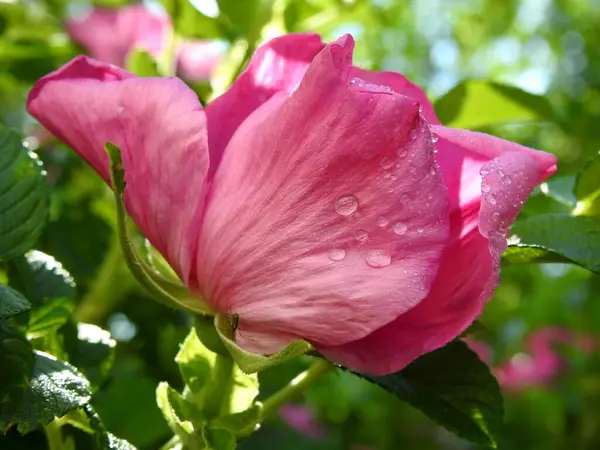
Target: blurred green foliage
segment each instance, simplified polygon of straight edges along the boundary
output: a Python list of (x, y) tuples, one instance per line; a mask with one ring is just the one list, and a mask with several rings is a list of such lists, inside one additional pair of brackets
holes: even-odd
[[(531, 222), (549, 222), (539, 214), (569, 215), (581, 200), (589, 201), (588, 216), (577, 219), (591, 228), (590, 241), (573, 243), (582, 249), (570, 260), (586, 257), (598, 268), (600, 234), (598, 212), (598, 153), (600, 146), (600, 2), (596, 0), (283, 0), (219, 0), (216, 17), (184, 0), (164, 0), (162, 5), (171, 13), (176, 30), (182, 36), (227, 41), (230, 51), (210, 84), (217, 91), (229, 83), (261, 39), (280, 33), (315, 31), (328, 41), (348, 31), (357, 39), (356, 64), (364, 68), (399, 71), (428, 90), (444, 123), (484, 131), (557, 154), (560, 168), (557, 178), (536, 191), (514, 228), (522, 230), (524, 240), (541, 230)], [(51, 348), (55, 330), (62, 326), (60, 339), (70, 343), (64, 358), (76, 364), (99, 389), (91, 401), (107, 429), (142, 449), (157, 449), (171, 434), (156, 404), (155, 388), (162, 380), (180, 391), (182, 383), (174, 358), (192, 323), (188, 315), (152, 303), (130, 278), (118, 253), (111, 254), (115, 221), (111, 195), (100, 179), (62, 144), (53, 141), (37, 151), (45, 166), (50, 192), (50, 216), (35, 248), (56, 258), (77, 282), (77, 297), (63, 284), (55, 297), (34, 300), (46, 304), (45, 316), (27, 316), (38, 348)], [(461, 449), (479, 448), (448, 433), (414, 409), (378, 388), (344, 372), (323, 379), (302, 398), (328, 431), (320, 438), (306, 437), (277, 418), (241, 443), (241, 449)], [(505, 267), (494, 299), (487, 304), (477, 338), (491, 343), (497, 363), (523, 350), (524, 339), (530, 332), (552, 324), (600, 337), (600, 276), (578, 266), (560, 263)], [(506, 425), (499, 447), (509, 450), (600, 449), (600, 359), (597, 353), (567, 355), (569, 367), (551, 387), (539, 387), (506, 395)], [(67, 14), (81, 4), (59, 0), (0, 0), (0, 119), (15, 131), (31, 135), (33, 121), (25, 115), (24, 99), (33, 82), (82, 51), (70, 40), (62, 27)], [(95, 343), (73, 337), (78, 332), (68, 315), (73, 308), (78, 319), (108, 329), (118, 342), (116, 349), (85, 347)], [(260, 373), (261, 397), (278, 390), (307, 365), (304, 359)], [(45, 276), (48, 284), (62, 274), (50, 269), (42, 273), (31, 254), (26, 260), (0, 266), (2, 282), (20, 276)], [(45, 448), (45, 437), (38, 431), (21, 438), (13, 428), (0, 439), (2, 449)], [(131, 56), (131, 66), (146, 75), (157, 69), (143, 52)], [(68, 438), (88, 449), (88, 438), (75, 425), (65, 428)], [(0, 344), (6, 335), (27, 346), (22, 335), (3, 323)], [(553, 261), (540, 253), (525, 255), (513, 249), (510, 258)], [(576, 237), (570, 222), (562, 230), (561, 244)], [(111, 8), (126, 4), (126, 0), (104, 0), (95, 2)], [(209, 86), (196, 87), (203, 103), (212, 95)], [(109, 373), (101, 366), (108, 357), (115, 358)], [(561, 226), (559, 218), (551, 226), (554, 231)], [(111, 279), (109, 287), (95, 281)], [(13, 354), (1, 353), (0, 362)], [(10, 377), (24, 377), (23, 373), (10, 373)], [(26, 307), (18, 298), (15, 307)], [(23, 396), (21, 390), (7, 395)]]

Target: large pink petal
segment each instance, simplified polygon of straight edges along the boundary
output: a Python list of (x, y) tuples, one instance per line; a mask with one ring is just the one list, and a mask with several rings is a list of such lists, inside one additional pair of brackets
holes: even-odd
[(103, 147), (105, 142), (110, 141), (119, 145), (122, 151), (127, 185), (124, 196), (128, 211), (141, 230), (152, 243), (168, 260), (183, 278), (187, 277), (199, 227), (200, 211), (203, 204), (203, 188), (209, 164), (205, 115), (196, 96), (181, 80), (174, 78), (138, 78), (120, 69), (79, 56), (62, 68), (39, 80), (30, 93), (28, 100), (28, 111), (55, 135), (70, 146), (108, 181), (108, 159)]
[(288, 34), (270, 40), (257, 49), (247, 67), (232, 85), (228, 91), (208, 105), (206, 109), (209, 127), (209, 140), (211, 156), (211, 173), (215, 170), (221, 160), (221, 156), (232, 136), (238, 127), (251, 113), (275, 94), (279, 92), (289, 93), (298, 85), (311, 61), (324, 47), (320, 37), (315, 34)]
[(219, 312), (240, 314), (240, 343), (248, 349), (268, 353), (276, 351), (292, 338), (305, 338), (315, 343), (338, 345), (364, 336), (415, 306), (427, 295), (448, 237), (447, 193), (434, 162), (432, 138), (426, 123), (420, 116), (418, 102), (385, 90), (373, 89), (349, 82), (353, 42), (349, 35), (328, 46), (314, 59), (297, 90), (289, 98), (284, 94), (274, 97), (248, 118), (239, 128), (229, 144), (214, 179), (204, 221), (199, 248), (197, 288)]
[(177, 52), (177, 74), (186, 80), (192, 82), (208, 81), (221, 59), (223, 50), (211, 42), (205, 41), (188, 41), (179, 45)]
[(66, 27), (70, 36), (87, 50), (91, 56), (102, 61), (120, 66), (124, 65), (127, 53), (134, 47), (139, 47), (155, 55), (162, 50), (166, 33), (170, 28), (170, 22), (167, 16), (155, 14), (142, 4), (137, 4), (119, 8), (107, 8), (95, 7), (85, 16), (81, 18), (72, 18), (67, 21)]
[(378, 374), (390, 373), (401, 369), (421, 355), (441, 347), (464, 331), (481, 312), (484, 304), (492, 295), (498, 276), (500, 255), (505, 250), (507, 229), (515, 218), (534, 186), (540, 183), (556, 169), (554, 156), (487, 135), (432, 126), (438, 137), (438, 159), (450, 197), (451, 205), (451, 242), (444, 255), (437, 277), (427, 298), (405, 314), (363, 339), (338, 347), (320, 349), (325, 355), (338, 362), (363, 371)]
[(350, 75), (368, 83), (389, 87), (395, 92), (418, 101), (422, 109), (421, 113), (430, 125), (436, 125), (440, 124), (433, 107), (425, 93), (419, 86), (413, 83), (400, 73), (390, 72), (379, 72), (366, 70), (357, 68), (353, 68)]

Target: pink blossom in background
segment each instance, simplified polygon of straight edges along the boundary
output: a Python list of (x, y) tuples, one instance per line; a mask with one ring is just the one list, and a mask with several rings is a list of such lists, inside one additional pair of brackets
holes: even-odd
[(89, 52), (91, 56), (99, 60), (122, 67), (130, 50), (137, 48), (145, 50), (154, 56), (158, 55), (167, 43), (171, 30), (170, 18), (164, 14), (156, 14), (142, 4), (134, 4), (120, 8), (108, 8), (94, 7), (85, 17), (68, 19), (66, 26), (69, 35)]
[(219, 63), (222, 57), (222, 49), (213, 43), (201, 41), (190, 41), (182, 43), (178, 48), (177, 61), (177, 73), (184, 79), (193, 82), (210, 80), (211, 75)]
[[(502, 388), (514, 392), (520, 391), (527, 387), (542, 386), (548, 386), (566, 368), (564, 358), (557, 349), (557, 345), (564, 345), (579, 349), (587, 353), (591, 352), (595, 347), (595, 340), (590, 336), (578, 335), (565, 328), (556, 326), (543, 328), (532, 333), (526, 340), (524, 352), (517, 353), (508, 360), (492, 369)], [(477, 353), (484, 362), (491, 363), (492, 358), (491, 347), (487, 344), (470, 338), (465, 340), (471, 349)]]
[(325, 434), (325, 429), (321, 423), (315, 418), (313, 413), (306, 406), (302, 405), (287, 404), (280, 408), (279, 413), (283, 419), (287, 422), (289, 426), (297, 430), (298, 432), (314, 439), (322, 438)]
[(469, 326), (493, 294), (509, 227), (533, 188), (555, 171), (555, 157), (493, 136), (442, 126), (424, 92), (399, 73), (366, 71), (351, 66), (354, 42), (349, 34), (328, 45), (312, 33), (277, 37), (258, 48), (246, 69), (226, 93), (203, 108), (194, 92), (176, 78), (141, 78), (104, 63), (81, 56), (37, 82), (28, 99), (29, 112), (75, 150), (108, 182), (109, 172), (104, 143), (110, 140), (121, 147), (127, 183), (125, 201), (129, 214), (152, 244), (161, 252), (191, 291), (203, 297), (217, 312), (240, 315), (238, 343), (249, 351), (270, 355), (296, 339), (307, 339), (327, 358), (358, 371), (383, 374), (399, 370), (418, 357), (448, 343)]
[[(85, 48), (93, 58), (122, 67), (125, 65), (127, 55), (132, 49), (137, 48), (145, 50), (156, 57), (163, 51), (171, 38), (172, 28), (170, 19), (167, 14), (154, 12), (143, 4), (135, 4), (119, 8), (108, 8), (94, 7), (88, 14), (81, 18), (72, 18), (67, 21), (66, 28), (71, 37)], [(213, 71), (221, 60), (222, 48), (206, 41), (188, 41), (180, 44), (176, 51), (178, 73), (187, 81), (208, 81)]]

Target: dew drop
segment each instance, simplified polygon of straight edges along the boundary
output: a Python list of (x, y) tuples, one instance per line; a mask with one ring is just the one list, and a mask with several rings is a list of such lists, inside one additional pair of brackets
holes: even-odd
[(486, 194), (484, 198), (489, 204), (493, 206), (497, 204), (497, 200), (495, 196), (492, 194)]
[(486, 168), (482, 168), (480, 171), (480, 175), (484, 176), (489, 174), (491, 172)]
[(418, 227), (417, 232), (420, 234), (424, 233), (424, 229), (423, 228), (419, 228)]
[(432, 134), (432, 141), (433, 143), (437, 143), (437, 142), (439, 138), (436, 134)]
[(431, 175), (434, 176), (435, 176), (437, 172), (436, 167), (432, 165), (429, 170)]
[(344, 259), (346, 255), (346, 250), (344, 249), (338, 248), (334, 248), (329, 251), (329, 258), (333, 261), (340, 261)]
[(362, 243), (366, 242), (368, 239), (368, 233), (366, 230), (360, 229), (355, 232), (355, 236), (356, 240)]
[(487, 193), (491, 191), (491, 189), (490, 185), (486, 184), (487, 183), (482, 183), (481, 187), (481, 191), (485, 193)]
[(393, 175), (392, 174), (391, 179), (392, 181), (396, 181), (397, 180), (397, 176)]
[(500, 214), (498, 212), (494, 212), (492, 215), (492, 217), (493, 221), (498, 222), (500, 219)]
[(502, 178), (502, 183), (505, 185), (510, 185), (512, 182), (512, 178), (508, 175), (504, 175)]
[(383, 169), (387, 169), (391, 168), (394, 164), (394, 161), (391, 159), (387, 157), (383, 157), (380, 161), (380, 165)]
[(369, 252), (366, 256), (365, 260), (368, 265), (373, 268), (380, 268), (388, 266), (391, 264), (391, 255), (386, 250), (382, 249), (377, 249)]
[(382, 216), (380, 216), (377, 221), (378, 226), (382, 228), (388, 225), (389, 221), (386, 217)]
[(385, 172), (383, 175), (384, 178), (389, 179), (391, 176), (392, 175), (388, 172)]
[(417, 136), (417, 132), (416, 130), (412, 130), (410, 133), (410, 139), (414, 141), (415, 139), (416, 141)]
[(405, 148), (402, 147), (398, 149), (397, 154), (399, 158), (405, 158), (407, 156), (408, 152)]
[(398, 222), (394, 224), (392, 228), (393, 232), (398, 235), (402, 235), (406, 232), (408, 228), (407, 225), (401, 222)]
[(358, 206), (358, 201), (354, 195), (344, 195), (340, 197), (335, 201), (335, 211), (339, 214), (343, 216), (348, 216), (352, 214), (357, 210)]

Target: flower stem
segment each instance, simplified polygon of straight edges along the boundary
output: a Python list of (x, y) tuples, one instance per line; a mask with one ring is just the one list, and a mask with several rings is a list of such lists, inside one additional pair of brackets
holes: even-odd
[(59, 424), (54, 420), (48, 424), (44, 427), (44, 431), (47, 439), (48, 450), (63, 450), (63, 442), (61, 430)]
[(84, 298), (79, 305), (75, 313), (78, 321), (89, 323), (100, 323), (120, 301), (134, 285), (133, 281), (125, 265), (121, 251), (119, 240), (115, 237), (112, 242), (95, 280)]
[(286, 386), (274, 394), (263, 402), (262, 411), (261, 415), (263, 419), (275, 412), (282, 406), (287, 403), (293, 398), (304, 391), (318, 379), (324, 375), (335, 369), (334, 365), (325, 359), (320, 358), (316, 358), (309, 369), (301, 373)]
[(213, 388), (206, 399), (205, 410), (207, 418), (215, 418), (230, 413), (231, 396), (233, 391), (234, 375), (234, 360), (228, 355), (223, 355), (217, 354), (213, 374)]

